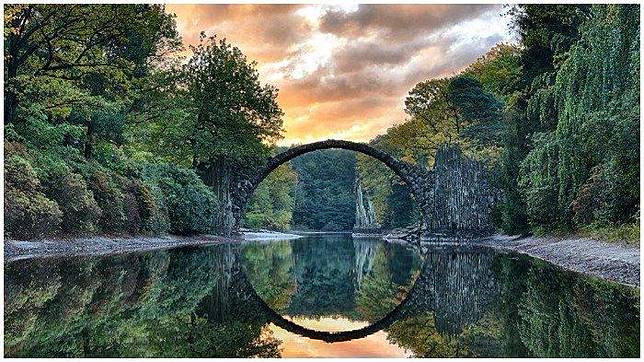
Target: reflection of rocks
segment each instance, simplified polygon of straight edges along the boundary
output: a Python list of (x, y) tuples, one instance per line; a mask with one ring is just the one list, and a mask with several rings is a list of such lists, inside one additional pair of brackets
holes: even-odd
[(417, 314), (424, 312), (434, 312), (436, 317), (436, 324), (437, 330), (444, 333), (455, 334), (460, 333), (464, 327), (476, 322), (492, 307), (494, 299), (498, 296), (498, 286), (491, 267), (493, 259), (493, 253), (484, 249), (460, 247), (447, 246), (437, 247), (428, 253), (423, 273), (419, 277), (413, 293), (410, 297), (406, 313)]
[(372, 202), (368, 195), (364, 192), (359, 179), (356, 179), (356, 185), (355, 189), (356, 197), (356, 218), (354, 227), (354, 231), (359, 232), (379, 232), (380, 226), (376, 220), (375, 210)]
[(363, 277), (369, 273), (373, 268), (373, 262), (375, 254), (378, 244), (372, 240), (354, 239), (353, 242), (355, 253), (355, 272), (357, 284), (356, 286), (358, 290), (362, 283)]

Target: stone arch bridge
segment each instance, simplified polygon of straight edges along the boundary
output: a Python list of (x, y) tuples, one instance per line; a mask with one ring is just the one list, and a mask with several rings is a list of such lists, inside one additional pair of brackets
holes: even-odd
[(239, 226), (244, 214), (246, 205), (258, 185), (274, 170), (281, 165), (297, 157), (310, 152), (327, 149), (344, 149), (368, 155), (380, 161), (390, 168), (408, 187), (422, 216), (422, 222), (428, 231), (461, 235), (462, 233), (478, 235), (493, 232), (492, 211), (499, 196), (498, 190), (494, 187), (488, 170), (484, 163), (470, 159), (464, 156), (458, 147), (446, 146), (438, 150), (435, 157), (435, 165), (431, 171), (398, 159), (383, 151), (363, 143), (332, 139), (293, 147), (269, 159), (266, 164), (258, 168), (250, 178), (240, 181), (231, 192), (233, 224), (230, 233), (235, 234), (239, 232)]
[(232, 208), (235, 223), (233, 232), (237, 232), (239, 228), (239, 223), (243, 216), (244, 210), (251, 196), (260, 183), (274, 170), (281, 165), (297, 157), (310, 152), (327, 149), (341, 149), (350, 150), (370, 156), (380, 161), (390, 168), (409, 188), (422, 214), (427, 215), (425, 208), (426, 194), (424, 187), (428, 172), (412, 164), (397, 159), (385, 152), (363, 143), (331, 139), (293, 147), (273, 157), (263, 166), (258, 169), (251, 178), (240, 181), (232, 194), (233, 203)]

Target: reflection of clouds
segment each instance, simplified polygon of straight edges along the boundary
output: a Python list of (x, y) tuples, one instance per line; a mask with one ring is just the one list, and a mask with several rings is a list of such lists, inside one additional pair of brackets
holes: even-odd
[[(294, 334), (271, 323), (269, 327), (274, 337), (281, 341), (282, 357), (410, 357), (410, 352), (388, 341), (386, 332), (379, 331), (363, 338), (344, 342), (328, 343), (324, 341), (311, 339)], [(351, 321), (345, 318), (335, 318), (325, 317), (318, 319), (312, 319), (304, 317), (294, 317), (294, 322), (304, 327), (315, 330), (338, 331), (367, 327), (367, 322), (359, 322)]]
[(452, 75), (465, 67), (500, 41), (508, 41), (513, 38), (508, 32), (508, 18), (501, 16), (503, 9), (498, 5), (359, 5), (336, 6), (322, 5), (205, 5), (168, 5), (166, 10), (177, 13), (178, 26), (186, 44), (194, 44), (202, 30), (227, 38), (250, 58), (257, 61), (262, 80), (276, 85), (280, 90), (279, 101), (285, 112), (286, 137), (280, 144), (287, 144), (333, 138), (363, 141), (383, 132), (395, 122), (400, 122), (404, 117), (402, 110), (404, 97), (414, 84), (425, 79)]

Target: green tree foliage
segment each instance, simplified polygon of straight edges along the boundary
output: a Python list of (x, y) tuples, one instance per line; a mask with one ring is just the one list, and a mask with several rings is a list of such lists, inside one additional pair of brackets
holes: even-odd
[(255, 191), (250, 201), (246, 211), (244, 222), (245, 226), (253, 229), (266, 228), (276, 230), (288, 230), (291, 225), (293, 217), (294, 199), (294, 192), (297, 181), (297, 175), (293, 170), (289, 164), (283, 164), (275, 170), (264, 180), (260, 184)]
[[(502, 227), (507, 233), (519, 233), (528, 231), (528, 220), (524, 196), (520, 194), (518, 182), (520, 164), (531, 148), (530, 139), (531, 135), (541, 130), (541, 121), (535, 115), (533, 103), (538, 99), (546, 98), (551, 90), (552, 82), (556, 69), (567, 56), (569, 48), (579, 37), (578, 26), (588, 17), (589, 5), (554, 5), (550, 6), (532, 5), (518, 5), (509, 12), (513, 19), (513, 25), (521, 37), (522, 49), (520, 55), (520, 71), (518, 78), (510, 81), (515, 87), (507, 87), (506, 106), (504, 112), (504, 120), (506, 127), (503, 138), (504, 147), (500, 162), (501, 184), (504, 191), (504, 197), (501, 205)], [(545, 107), (548, 114), (541, 117), (551, 128), (554, 117), (552, 107)]]
[(170, 75), (161, 78), (155, 92), (164, 99), (161, 103), (150, 96), (140, 105), (150, 113), (138, 119), (146, 128), (132, 130), (132, 134), (144, 140), (131, 149), (149, 162), (159, 155), (167, 161), (191, 167), (196, 170), (206, 184), (212, 187), (219, 202), (218, 215), (215, 219), (216, 232), (229, 233), (231, 226), (231, 209), (230, 192), (237, 181), (263, 163), (270, 154), (271, 144), (281, 137), (283, 112), (277, 103), (277, 89), (273, 86), (260, 84), (255, 62), (249, 61), (243, 53), (224, 39), (206, 36), (202, 32), (199, 44), (191, 47), (192, 55), (186, 64), (176, 71), (180, 74), (175, 79)]
[(24, 150), (15, 150), (20, 145), (9, 142), (4, 147), (5, 152), (4, 175), (5, 235), (20, 239), (39, 238), (54, 232), (60, 227), (62, 213), (57, 203), (49, 199), (43, 194), (39, 179), (28, 160), (24, 158)]
[(5, 122), (30, 131), (44, 126), (42, 122), (49, 122), (52, 127), (60, 127), (62, 123), (83, 129), (87, 136), (82, 145), (87, 155), (91, 155), (92, 144), (97, 137), (104, 136), (112, 140), (119, 127), (113, 119), (124, 117), (139, 93), (143, 91), (146, 76), (163, 55), (178, 48), (180, 43), (172, 15), (165, 13), (163, 6), (139, 4), (135, 5), (10, 5), (5, 8), (4, 36), (6, 41), (5, 54)]
[(184, 143), (190, 147), (193, 167), (206, 173), (204, 178), (208, 184), (213, 185), (210, 179), (214, 173), (227, 172), (231, 166), (244, 170), (260, 163), (270, 154), (265, 142), (275, 141), (281, 137), (283, 113), (276, 100), (278, 90), (270, 85), (260, 85), (255, 62), (249, 62), (239, 49), (230, 45), (225, 39), (218, 40), (214, 37), (207, 38), (202, 34), (201, 43), (192, 48), (193, 55), (184, 67), (185, 85), (187, 90), (188, 104), (190, 115), (183, 126), (187, 132)]
[[(374, 204), (377, 220), (385, 229), (408, 226), (415, 223), (418, 219), (418, 210), (409, 189), (397, 175), (381, 162), (365, 155), (357, 155), (357, 174), (363, 189)], [(375, 137), (369, 144), (375, 147), (381, 149), (402, 160), (422, 168), (426, 168), (434, 162), (434, 144), (430, 127), (423, 121), (419, 119), (413, 119), (388, 129), (385, 134)]]
[(303, 155), (292, 160), (291, 164), (297, 175), (298, 180), (295, 190), (295, 196), (293, 214), (293, 223), (296, 228), (331, 231), (346, 230), (351, 230), (355, 222), (355, 196), (354, 189), (356, 160), (353, 152), (344, 150), (320, 150)]
[[(281, 111), (275, 100), (277, 89), (260, 85), (254, 63), (248, 62), (241, 52), (224, 41), (202, 38), (203, 42), (193, 49), (194, 55), (184, 66), (176, 52), (182, 48), (173, 15), (165, 12), (164, 6), (143, 4), (107, 5), (96, 4), (44, 5), (6, 5), (4, 22), (5, 52), (5, 139), (25, 150), (7, 163), (34, 182), (10, 185), (11, 200), (4, 205), (12, 221), (6, 224), (5, 235), (26, 239), (62, 234), (211, 233), (220, 222), (222, 206), (229, 205), (212, 198), (226, 192), (233, 183), (213, 177), (209, 164), (237, 165), (236, 174), (261, 162), (271, 141), (279, 137), (281, 130)], [(212, 189), (208, 189), (194, 172), (174, 166), (197, 167)]]
[(148, 164), (142, 168), (142, 179), (160, 193), (163, 211), (168, 214), (165, 218), (169, 223), (169, 233), (184, 235), (199, 234), (209, 234), (214, 232), (216, 212), (218, 204), (214, 193), (202, 183), (194, 171), (180, 168), (170, 164)]
[[(638, 215), (639, 201), (639, 26), (638, 9), (627, 6), (615, 5), (611, 6), (594, 6), (589, 19), (576, 31), (578, 39), (569, 49), (564, 60), (560, 62), (547, 90), (531, 99), (527, 109), (539, 121), (540, 127), (546, 134), (533, 136), (530, 150), (522, 164), (519, 179), (528, 204), (527, 212), (532, 225), (552, 227), (577, 227), (594, 222), (615, 223), (633, 222)], [(551, 217), (545, 221), (536, 213), (545, 213), (544, 205), (558, 205), (554, 211), (550, 206)], [(541, 197), (534, 196), (546, 192)]]
[(521, 72), (520, 65), (521, 48), (515, 45), (503, 43), (499, 43), (484, 55), (479, 58), (465, 69), (462, 74), (471, 76), (479, 80), (485, 89), (498, 97), (503, 98), (517, 88), (517, 82), (519, 81)]

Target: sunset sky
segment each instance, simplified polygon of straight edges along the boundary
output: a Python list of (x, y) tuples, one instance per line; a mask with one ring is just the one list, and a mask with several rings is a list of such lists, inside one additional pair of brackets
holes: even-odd
[(177, 25), (185, 44), (196, 44), (201, 30), (226, 38), (257, 63), (262, 82), (273, 84), (279, 88), (278, 100), (285, 113), (284, 119), (285, 137), (279, 144), (303, 143), (330, 138), (365, 141), (406, 119), (403, 110), (405, 94), (419, 81), (451, 75), (462, 69), (499, 42), (514, 40), (505, 13), (507, 9), (500, 5), (360, 5), (340, 6), (318, 5), (231, 5), (204, 4), (200, 5), (167, 5), (167, 11), (177, 14)]

